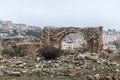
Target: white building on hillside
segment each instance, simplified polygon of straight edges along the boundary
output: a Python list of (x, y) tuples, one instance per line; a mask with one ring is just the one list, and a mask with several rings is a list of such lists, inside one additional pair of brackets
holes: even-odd
[(85, 47), (87, 44), (87, 42), (85, 41), (83, 36), (79, 34), (75, 33), (68, 35), (62, 40), (61, 47), (63, 49), (67, 49), (72, 50), (81, 48), (85, 48)]
[(113, 30), (104, 31), (103, 36), (103, 49), (107, 49), (108, 48), (112, 50), (116, 50), (116, 46), (112, 44), (114, 41), (118, 41), (120, 39), (120, 35), (119, 32), (113, 29)]
[(103, 43), (106, 44), (107, 44), (111, 42), (119, 40), (118, 39), (119, 34), (115, 31), (104, 31), (103, 36)]

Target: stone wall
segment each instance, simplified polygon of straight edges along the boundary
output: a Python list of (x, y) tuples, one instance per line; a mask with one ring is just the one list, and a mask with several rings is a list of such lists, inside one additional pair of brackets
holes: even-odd
[(8, 46), (19, 44), (25, 43), (23, 44), (35, 43), (39, 43), (40, 41), (40, 39), (33, 37), (7, 37), (5, 38), (1, 38), (1, 42), (0, 40), (1, 44), (2, 47), (3, 45), (3, 48), (10, 47)]
[(60, 28), (56, 27), (51, 27), (47, 26), (49, 27), (44, 27), (43, 32), (41, 39), (41, 45), (44, 46), (48, 45), (49, 46), (53, 46), (57, 48), (61, 48), (61, 42), (64, 37), (68, 34), (73, 33), (78, 33), (82, 35), (87, 42), (87, 50), (90, 52), (100, 52), (102, 49), (102, 44), (103, 46), (102, 40), (103, 28), (102, 26), (96, 27), (88, 27), (84, 28), (72, 27), (64, 27)]
[(1, 53), (4, 48), (13, 49), (14, 46), (17, 46), (18, 47), (20, 51), (18, 52), (21, 53), (30, 54), (37, 53), (37, 51), (40, 47), (40, 42), (39, 44), (40, 40), (34, 37), (23, 37), (25, 38), (17, 37), (18, 38), (15, 37), (13, 38), (2, 38), (0, 42), (1, 42), (1, 47), (3, 48), (0, 49), (1, 51)]

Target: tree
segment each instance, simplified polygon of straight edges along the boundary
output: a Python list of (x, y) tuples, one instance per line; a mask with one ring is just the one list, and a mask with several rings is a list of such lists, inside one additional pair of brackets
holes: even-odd
[(27, 36), (34, 36), (38, 38), (40, 38), (42, 33), (42, 32), (41, 28), (40, 30), (28, 30), (26, 33)]
[(17, 30), (16, 31), (14, 28), (13, 33), (8, 32), (10, 33), (9, 34), (10, 36), (14, 36), (18, 35)]
[(117, 49), (120, 49), (120, 41), (113, 41), (113, 45), (115, 45)]
[(13, 35), (18, 35), (18, 34), (16, 30), (13, 30)]

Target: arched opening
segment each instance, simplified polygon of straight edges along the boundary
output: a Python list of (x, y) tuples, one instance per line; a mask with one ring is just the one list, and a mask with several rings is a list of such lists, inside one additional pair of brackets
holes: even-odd
[(41, 47), (46, 46), (50, 46), (58, 48), (62, 49), (61, 48), (61, 42), (65, 36), (71, 33), (77, 33), (81, 34), (84, 38), (85, 41), (86, 39), (87, 47), (87, 51), (90, 52), (101, 52), (102, 50), (103, 42), (102, 44), (102, 39), (103, 29), (102, 31), (103, 27), (101, 26), (97, 27), (90, 27), (86, 28), (70, 27), (55, 28), (53, 27), (46, 27), (44, 28), (42, 36), (40, 41), (40, 45)]
[(61, 49), (64, 50), (69, 50), (73, 52), (82, 52), (87, 51), (87, 42), (84, 37), (84, 36), (79, 33), (70, 33), (66, 35), (62, 38), (61, 43)]

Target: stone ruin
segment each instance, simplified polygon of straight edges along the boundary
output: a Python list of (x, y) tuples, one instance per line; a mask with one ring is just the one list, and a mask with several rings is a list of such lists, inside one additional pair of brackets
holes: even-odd
[(21, 51), (21, 53), (33, 54), (34, 53), (35, 54), (39, 48), (40, 46), (39, 41), (40, 43), (40, 39), (38, 39), (34, 37), (4, 37), (6, 38), (1, 38), (0, 41), (0, 50), (2, 53), (2, 50), (6, 48), (11, 49), (15, 46), (19, 47)]
[(67, 35), (71, 33), (78, 33), (83, 36), (87, 43), (87, 51), (92, 53), (93, 52), (101, 52), (103, 43), (102, 42), (103, 27), (102, 26), (96, 27), (81, 28), (79, 27), (60, 27), (62, 28), (55, 27), (51, 27), (47, 26), (49, 27), (44, 27), (43, 32), (41, 38), (42, 39), (38, 39), (34, 37), (22, 37), (6, 38), (2, 38), (0, 42), (1, 42), (1, 51), (5, 48), (10, 48), (15, 45), (22, 47), (22, 50), (26, 50), (24, 52), (32, 53), (36, 53), (39, 47), (40, 48), (44, 46), (52, 46), (57, 48), (61, 48), (61, 42), (63, 38)]
[(61, 42), (63, 38), (67, 35), (71, 33), (78, 33), (83, 36), (87, 43), (87, 51), (90, 52), (101, 52), (103, 44), (102, 41), (103, 28), (102, 26), (96, 27), (88, 27), (84, 28), (76, 27), (62, 27), (60, 28), (56, 27), (52, 27), (46, 26), (48, 27), (44, 27), (42, 36), (41, 37), (41, 46), (52, 46), (57, 48), (61, 48)]

